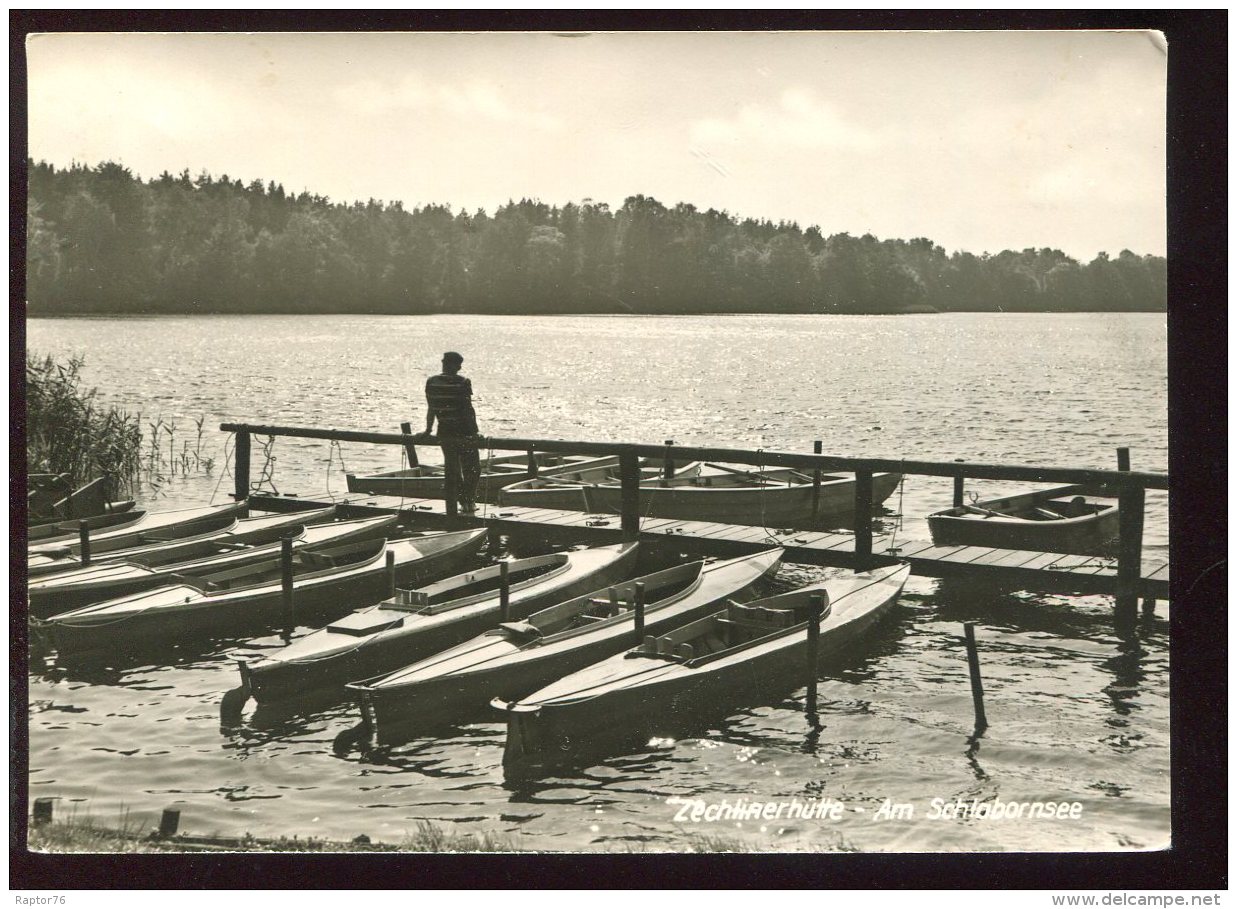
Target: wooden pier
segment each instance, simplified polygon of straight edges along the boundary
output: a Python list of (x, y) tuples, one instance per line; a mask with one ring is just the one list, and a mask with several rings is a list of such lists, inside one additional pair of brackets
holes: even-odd
[[(423, 527), (488, 527), (501, 534), (538, 536), (553, 541), (609, 542), (638, 539), (671, 543), (683, 552), (731, 557), (775, 545), (785, 549), (787, 562), (859, 569), (906, 561), (917, 576), (980, 579), (1030, 590), (1115, 596), (1117, 623), (1135, 622), (1140, 598), (1145, 610), (1169, 595), (1169, 564), (1141, 557), (1145, 489), (1168, 489), (1167, 475), (1129, 471), (1128, 450), (1119, 450), (1118, 471), (843, 457), (772, 451), (482, 437), (477, 443), (483, 450), (518, 451), (535, 452), (601, 456), (618, 454), (624, 492), (622, 515), (488, 505), (473, 515), (459, 514), (449, 479), (447, 499), (414, 499), (357, 493), (330, 497), (345, 514), (398, 511)], [(881, 472), (954, 478), (954, 502), (961, 505), (965, 478), (1106, 486), (1118, 491), (1121, 513), (1118, 558), (1110, 558), (967, 546), (946, 546), (876, 534), (873, 529), (872, 475)], [(639, 459), (672, 457), (760, 467), (790, 467), (819, 477), (821, 471), (850, 472), (856, 475), (854, 533), (821, 532), (643, 517), (638, 512)], [(411, 451), (415, 445), (439, 445), (431, 436), (224, 423), (220, 429), (236, 433), (235, 496), (250, 495), (249, 453), (251, 435), (280, 436), (398, 445)], [(307, 508), (323, 503), (308, 497), (251, 495), (254, 505), (271, 510)]]

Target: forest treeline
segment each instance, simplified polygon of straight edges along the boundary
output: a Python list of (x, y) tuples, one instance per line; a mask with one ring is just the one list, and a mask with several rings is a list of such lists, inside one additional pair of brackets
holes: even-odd
[(1167, 307), (1166, 259), (1123, 250), (1115, 259), (1103, 253), (1084, 265), (1055, 249), (949, 254), (929, 239), (885, 239), (841, 233), (825, 237), (817, 227), (745, 218), (681, 203), (671, 208), (645, 195), (630, 196), (618, 210), (587, 200), (558, 207), (526, 199), (474, 214), (434, 204), (407, 211), (399, 202), (338, 203), (307, 192), (292, 195), (277, 183), (167, 172), (145, 182), (115, 162), (65, 168), (28, 161), (27, 246), (27, 300), (30, 314), (248, 312), (364, 313), (650, 313), (753, 312), (889, 313), (933, 309), (944, 311), (1162, 311)]

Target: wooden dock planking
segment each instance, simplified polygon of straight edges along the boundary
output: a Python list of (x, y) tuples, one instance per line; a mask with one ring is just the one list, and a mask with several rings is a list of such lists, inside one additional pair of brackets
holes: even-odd
[[(901, 540), (896, 556), (888, 554), (889, 536), (873, 539), (873, 560), (882, 563), (909, 561), (915, 574), (928, 577), (969, 576), (1036, 589), (1112, 594), (1116, 587), (1116, 562), (1095, 557), (969, 546), (938, 546), (921, 540)], [(814, 531), (796, 531), (786, 534), (763, 527), (661, 519), (643, 519), (640, 536), (708, 554), (753, 552), (776, 544), (786, 550), (785, 562), (846, 568), (854, 554), (854, 535)], [(473, 516), (460, 516), (452, 526), (492, 526), (505, 533), (531, 532), (564, 540), (587, 538), (608, 542), (621, 538), (621, 517), (574, 511), (515, 507), (489, 507)], [(444, 501), (357, 494), (334, 498), (334, 504), (363, 511), (399, 511), (439, 526), (447, 522)], [(1143, 560), (1141, 595), (1167, 599), (1169, 564), (1155, 560)], [(304, 497), (252, 496), (255, 508), (284, 512), (329, 504)]]

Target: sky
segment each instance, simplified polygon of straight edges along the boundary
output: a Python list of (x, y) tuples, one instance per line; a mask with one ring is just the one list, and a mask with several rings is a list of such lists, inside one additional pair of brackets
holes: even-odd
[(1166, 254), (1165, 112), (1167, 52), (1158, 34), (1143, 32), (999, 32), (394, 33), (46, 34), (28, 38), (29, 156), (58, 165), (119, 161), (146, 180), (166, 171), (276, 182), (343, 202), (373, 199), (488, 210), (524, 197), (558, 205), (589, 200), (617, 206), (636, 193), (749, 217), (819, 226), (823, 232), (907, 239), (926, 236), (951, 252), (1053, 247), (1086, 262), (1100, 251)]

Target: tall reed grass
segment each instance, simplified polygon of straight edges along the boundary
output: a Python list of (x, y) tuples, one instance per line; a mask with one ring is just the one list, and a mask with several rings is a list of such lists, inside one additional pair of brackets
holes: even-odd
[(114, 407), (104, 407), (96, 401), (97, 389), (82, 389), (80, 372), (83, 358), (71, 356), (67, 363), (58, 363), (50, 356), (33, 356), (26, 351), (26, 416), (27, 466), (30, 473), (43, 472), (70, 475), (74, 488), (102, 475), (113, 478), (113, 495), (134, 490), (140, 481), (142, 436), (138, 419)]
[(190, 438), (177, 438), (177, 423), (159, 418), (147, 423), (149, 433), (144, 436), (142, 416), (97, 403), (97, 389), (83, 389), (80, 372), (84, 359), (74, 356), (60, 364), (50, 356), (42, 357), (26, 353), (27, 466), (30, 473), (68, 474), (75, 488), (101, 476), (113, 478), (109, 495), (133, 495), (142, 486), (156, 496), (169, 477), (212, 472), (215, 460), (202, 452), (205, 417), (193, 418), (194, 432)]

